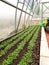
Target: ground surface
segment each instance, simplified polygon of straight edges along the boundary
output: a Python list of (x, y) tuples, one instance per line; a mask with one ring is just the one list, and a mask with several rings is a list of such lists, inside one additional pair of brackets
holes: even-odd
[(33, 51), (32, 59), (32, 63), (28, 65), (39, 65), (40, 57), (40, 48), (41, 36), (41, 30), (40, 28), (39, 34), (35, 43), (35, 45), (32, 51)]
[[(27, 29), (26, 29), (26, 31), (23, 32), (23, 33), (18, 34), (18, 36), (16, 35), (16, 37), (15, 36), (12, 39), (10, 39), (0, 44), (0, 62), (1, 64), (0, 65), (17, 65), (20, 64), (20, 65), (24, 65), (24, 63), (26, 63), (25, 65), (39, 65), (39, 60), (40, 60), (40, 41), (41, 41), (41, 30), (39, 26), (34, 26)], [(20, 63), (22, 59), (24, 60), (23, 64)], [(26, 62), (26, 59), (27, 59), (27, 62)], [(4, 46), (2, 47), (2, 45)], [(31, 42), (31, 41), (33, 41)], [(4, 53), (4, 52), (6, 52)], [(30, 58), (28, 59), (28, 58)], [(30, 61), (30, 60), (32, 60)], [(18, 41), (17, 40), (18, 40)], [(5, 44), (5, 45), (4, 45)], [(13, 45), (13, 46), (12, 46)], [(7, 51), (6, 50), (7, 50)], [(3, 52), (3, 53), (2, 53)], [(28, 54), (28, 55), (27, 55)], [(17, 55), (17, 56), (16, 55)], [(24, 59), (25, 58), (25, 59)], [(29, 60), (29, 61), (28, 60)], [(28, 64), (27, 64), (28, 63)]]

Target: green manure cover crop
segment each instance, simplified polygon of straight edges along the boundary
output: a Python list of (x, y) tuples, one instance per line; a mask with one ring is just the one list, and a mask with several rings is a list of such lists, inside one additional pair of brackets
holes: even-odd
[(19, 54), (19, 53), (23, 48), (26, 43), (30, 38), (32, 35), (32, 33), (36, 30), (37, 26), (34, 30), (34, 31), (33, 31), (28, 35), (26, 37), (20, 44), (17, 48), (18, 49), (14, 49), (16, 50), (8, 56), (7, 59), (5, 59), (1, 65), (8, 65), (12, 64), (13, 60), (16, 59)]
[(0, 57), (6, 53), (7, 53), (8, 50), (12, 47), (21, 39), (23, 39), (24, 36), (30, 33), (31, 30), (33, 30), (34, 26), (30, 29), (28, 29), (30, 30), (23, 35), (18, 38), (18, 39), (13, 42), (12, 43), (12, 44), (7, 45), (4, 49), (0, 51)]
[(37, 38), (40, 27), (39, 27), (36, 32), (32, 38), (32, 39), (29, 44), (28, 48), (28, 52), (24, 55), (19, 63), (19, 64), (16, 65), (29, 65), (30, 62), (31, 64), (32, 60), (32, 55), (33, 51), (32, 53), (33, 46), (35, 45), (35, 42)]

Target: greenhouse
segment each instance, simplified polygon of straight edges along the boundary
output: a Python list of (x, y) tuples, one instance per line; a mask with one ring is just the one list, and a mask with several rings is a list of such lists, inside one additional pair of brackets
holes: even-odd
[(0, 0), (0, 65), (49, 65), (49, 0)]

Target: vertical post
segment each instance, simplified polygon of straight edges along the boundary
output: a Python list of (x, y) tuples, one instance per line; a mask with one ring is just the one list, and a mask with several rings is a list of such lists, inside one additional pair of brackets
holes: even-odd
[[(27, 24), (27, 22), (30, 17), (30, 16), (29, 14), (26, 22)], [(30, 12), (28, 13), (31, 13), (31, 9)], [(33, 0), (32, 2), (34, 2)], [(31, 5), (32, 5), (32, 4), (31, 3)], [(34, 5), (33, 4), (33, 6), (34, 6)], [(33, 10), (33, 9), (32, 8), (32, 10)]]
[[(35, 12), (37, 5), (38, 7), (39, 2), (38, 4), (38, 0), (36, 1), (37, 3), (33, 12), (34, 15), (34, 13)], [(32, 15), (31, 21), (32, 21), (33, 15)]]
[[(29, 14), (26, 22), (26, 24), (29, 18), (30, 20), (30, 15)], [(31, 13), (31, 9), (30, 12), (28, 13)]]
[[(20, 16), (17, 27), (16, 32), (18, 31), (18, 28), (21, 20), (22, 12), (21, 10)], [(25, 0), (23, 2), (22, 10), (23, 10), (25, 2)]]
[(40, 5), (42, 5), (41, 14), (41, 22), (43, 22), (43, 3)]
[[(29, 0), (27, 5), (26, 10), (27, 12), (28, 6), (31, 0)], [(24, 25), (25, 23), (26, 13), (25, 12), (24, 19)]]
[[(16, 22), (17, 14), (17, 10), (16, 8), (15, 15), (15, 33), (16, 31), (17, 26), (16, 28)], [(19, 1), (19, 0), (18, 1), (16, 6), (18, 7)]]

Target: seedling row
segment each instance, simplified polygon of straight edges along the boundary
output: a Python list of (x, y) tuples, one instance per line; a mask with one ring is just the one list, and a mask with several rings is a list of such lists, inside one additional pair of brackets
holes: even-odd
[[(34, 46), (37, 38), (38, 36), (38, 34), (40, 29), (40, 26), (32, 26), (26, 29), (23, 32), (21, 32), (15, 36), (14, 36), (12, 38), (8, 39), (9, 40), (4, 41), (0, 44), (0, 65), (29, 65), (29, 63), (31, 63), (32, 62), (32, 50)], [(22, 52), (24, 53), (21, 55)], [(20, 56), (22, 57), (20, 58)], [(19, 60), (17, 61), (17, 60)], [(26, 48), (25, 48), (26, 47)], [(23, 51), (24, 51), (24, 52)]]

